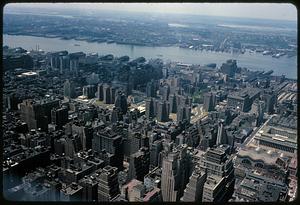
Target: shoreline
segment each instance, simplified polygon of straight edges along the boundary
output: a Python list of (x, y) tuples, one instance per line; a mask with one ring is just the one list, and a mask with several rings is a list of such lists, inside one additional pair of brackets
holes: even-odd
[[(185, 47), (181, 45), (175, 44), (169, 45), (171, 44), (153, 45), (146, 44), (140, 43), (128, 42), (116, 41), (110, 42), (110, 40), (98, 39), (93, 38), (85, 39), (76, 39), (76, 37), (67, 37), (55, 35), (51, 36), (42, 35), (38, 34), (34, 34), (14, 33), (13, 34), (5, 32), (1, 35), (20, 36), (28, 36), (46, 38), (52, 39), (69, 40), (82, 41), (88, 43), (96, 43), (100, 44), (104, 43), (108, 44), (127, 45), (131, 46), (152, 47), (152, 48), (159, 47), (166, 47), (164, 48), (172, 47), (196, 51), (204, 52), (221, 53), (232, 54), (243, 55), (247, 53), (254, 53), (263, 56), (273, 56), (271, 55), (265, 55), (260, 52), (250, 52), (249, 49), (245, 49), (245, 51), (243, 52), (237, 51), (239, 52), (219, 51), (211, 50), (207, 49), (191, 48)], [(279, 59), (282, 57), (288, 58), (292, 58), (297, 56), (297, 52), (296, 54), (291, 56), (285, 55), (273, 59)]]

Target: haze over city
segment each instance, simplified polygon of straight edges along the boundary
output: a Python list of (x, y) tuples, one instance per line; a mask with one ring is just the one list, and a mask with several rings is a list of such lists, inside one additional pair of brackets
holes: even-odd
[(95, 10), (102, 11), (100, 10), (122, 11), (137, 12), (156, 13), (160, 13), (169, 14), (167, 13), (182, 14), (207, 15), (212, 16), (220, 16), (235, 17), (250, 18), (271, 19), (297, 21), (297, 9), (293, 4), (287, 3), (214, 3), (141, 3), (74, 3), (65, 7), (65, 3), (28, 3), (16, 4), (12, 3), (7, 5), (3, 8), (5, 13), (7, 9), (14, 8), (20, 8), (24, 9), (28, 8), (67, 9), (78, 9), (87, 12), (90, 10)]
[(73, 202), (286, 202), (297, 200), (298, 167), (297, 102), (298, 95), (297, 80), (297, 55), (298, 49), (297, 32), (297, 10), (293, 4), (272, 3), (69, 3), (13, 3), (5, 5), (3, 16), (3, 111), (2, 115), (3, 145), (3, 195), (6, 200), (22, 202), (38, 201)]

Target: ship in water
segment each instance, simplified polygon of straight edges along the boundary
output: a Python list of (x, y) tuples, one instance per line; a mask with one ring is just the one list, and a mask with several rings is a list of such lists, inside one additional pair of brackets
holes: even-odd
[(74, 46), (80, 46), (80, 44), (74, 44)]

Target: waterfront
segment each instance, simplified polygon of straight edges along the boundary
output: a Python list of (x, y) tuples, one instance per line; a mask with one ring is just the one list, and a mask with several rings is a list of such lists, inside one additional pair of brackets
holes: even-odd
[(154, 58), (161, 58), (167, 61), (175, 61), (184, 63), (197, 64), (202, 65), (212, 63), (216, 63), (218, 67), (228, 59), (236, 59), (239, 66), (248, 68), (248, 69), (264, 71), (273, 70), (275, 75), (286, 75), (286, 77), (296, 79), (297, 77), (297, 57), (288, 58), (285, 56), (278, 58), (273, 58), (270, 56), (265, 56), (259, 53), (255, 53), (235, 54), (218, 52), (202, 51), (176, 47), (152, 47), (142, 46), (124, 45), (112, 43), (109, 44), (105, 43), (90, 42), (74, 40), (64, 40), (57, 38), (48, 38), (31, 36), (13, 35), (3, 35), (3, 45), (6, 45), (10, 47), (21, 47), (28, 50), (36, 49), (36, 46), (45, 51), (55, 51), (66, 50), (70, 52), (76, 52), (81, 51), (87, 53), (97, 52), (100, 55), (112, 54), (116, 56), (120, 56), (127, 55), (131, 58), (135, 58), (143, 56), (147, 59)]

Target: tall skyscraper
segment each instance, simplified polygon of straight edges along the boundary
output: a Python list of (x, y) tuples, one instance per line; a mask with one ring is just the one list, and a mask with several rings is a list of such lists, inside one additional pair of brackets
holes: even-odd
[(266, 112), (269, 114), (273, 114), (274, 113), (274, 109), (276, 102), (276, 97), (275, 93), (270, 91), (271, 92), (266, 92), (262, 95), (262, 99), (265, 103)]
[(169, 85), (165, 85), (164, 87), (163, 85), (162, 92), (163, 100), (168, 101), (169, 99), (170, 89)]
[(118, 181), (118, 177), (117, 170), (119, 170), (115, 167), (109, 166), (107, 166), (103, 168), (99, 178), (98, 191), (98, 201), (101, 202), (109, 202), (111, 201), (120, 194), (119, 186)]
[(207, 174), (196, 167), (189, 179), (189, 183), (187, 185), (185, 191), (184, 189), (184, 194), (182, 198), (181, 197), (181, 201), (186, 202), (200, 202), (202, 201), (202, 197), (204, 184), (206, 180)]
[(69, 80), (66, 80), (64, 84), (64, 96), (68, 98), (74, 98), (76, 97), (75, 90), (75, 86), (73, 82)]
[(110, 153), (112, 159), (111, 164), (112, 166), (116, 166), (118, 169), (122, 169), (123, 165), (124, 152), (123, 151), (122, 147), (123, 140), (122, 142), (122, 137), (118, 135), (111, 130), (100, 130), (96, 132), (95, 132), (93, 137), (92, 144), (93, 150), (99, 152), (97, 153), (101, 153), (104, 149), (107, 153)]
[(177, 104), (178, 104), (177, 100), (177, 96), (174, 94), (169, 96), (170, 108), (170, 113), (177, 113)]
[(115, 103), (115, 107), (119, 108), (122, 112), (124, 114), (126, 114), (128, 107), (127, 103), (127, 99), (125, 95), (125, 94), (120, 91), (119, 91), (116, 98)]
[(151, 80), (151, 81), (147, 83), (146, 90), (146, 96), (149, 97), (156, 97), (156, 93), (155, 84), (153, 80)]
[(189, 122), (190, 122), (191, 114), (191, 108), (186, 105), (183, 105), (179, 106), (179, 107), (177, 111), (177, 122), (183, 122), (185, 120)]
[(112, 85), (110, 89), (111, 95), (110, 93), (111, 101), (110, 103), (113, 104), (115, 103), (117, 91), (117, 88), (113, 86)]
[(162, 165), (161, 189), (162, 193), (162, 197), (164, 202), (172, 202), (179, 201), (183, 194), (184, 189), (188, 181), (189, 173), (188, 166), (189, 168), (188, 163), (189, 163), (186, 151), (187, 151), (187, 147), (186, 145), (182, 145), (174, 149), (163, 158)]
[(217, 146), (223, 144), (227, 144), (226, 131), (225, 133), (224, 124), (224, 120), (220, 120), (218, 123), (218, 128), (217, 137), (216, 144)]
[(215, 106), (213, 103), (213, 95), (210, 91), (209, 93), (205, 93), (204, 96), (204, 103), (203, 107), (206, 112), (210, 112), (210, 111), (214, 110), (214, 106)]
[(90, 99), (95, 97), (96, 87), (93, 85), (86, 85), (88, 86), (84, 86), (83, 89), (83, 95), (87, 97), (89, 99)]
[(69, 70), (70, 62), (69, 56), (67, 55), (60, 54), (59, 59), (60, 67), (59, 65), (60, 71), (61, 74)]
[(159, 154), (161, 151), (163, 147), (162, 146), (162, 142), (161, 140), (158, 140), (154, 141), (154, 142), (150, 144), (150, 168), (153, 168), (159, 165)]
[(79, 59), (76, 57), (70, 57), (70, 71), (74, 76), (78, 76), (79, 72)]
[(228, 154), (230, 151), (230, 146), (221, 145), (216, 148), (209, 148), (206, 152), (201, 158), (200, 163), (200, 170), (207, 173), (207, 179), (204, 185), (202, 201), (206, 202), (223, 201), (227, 201), (231, 197), (234, 190), (234, 186), (235, 180), (233, 162), (232, 160), (233, 156)]
[(36, 129), (40, 128), (44, 131), (48, 131), (48, 124), (51, 123), (51, 111), (53, 108), (57, 108), (59, 105), (59, 100), (46, 100), (40, 101), (28, 100), (24, 100), (20, 105), (21, 115), (21, 119), (27, 123), (29, 129)]
[(128, 178), (131, 179), (136, 179), (142, 181), (144, 180), (144, 176), (149, 172), (149, 166), (150, 162), (149, 149), (146, 147), (142, 147), (139, 151), (135, 153), (130, 156), (129, 167), (129, 173)]
[(55, 108), (51, 110), (51, 120), (53, 124), (55, 124), (60, 128), (68, 122), (68, 111), (67, 107), (63, 107), (58, 109)]
[(97, 96), (98, 100), (103, 101), (104, 94), (103, 93), (103, 85), (101, 82), (99, 85), (98, 83), (97, 90)]
[(155, 117), (154, 102), (152, 98), (148, 99), (146, 101), (146, 118), (149, 119), (150, 119)]
[(167, 106), (166, 101), (159, 101), (157, 107), (157, 120), (160, 122), (167, 122), (169, 119), (169, 115)]
[(258, 126), (263, 122), (263, 118), (265, 110), (266, 110), (265, 107), (265, 102), (263, 101), (255, 100), (253, 104), (252, 103), (252, 107), (251, 112), (255, 114), (256, 116), (256, 126)]
[(111, 92), (111, 88), (108, 84), (104, 84), (103, 87), (103, 100), (105, 104), (110, 104), (112, 103)]

